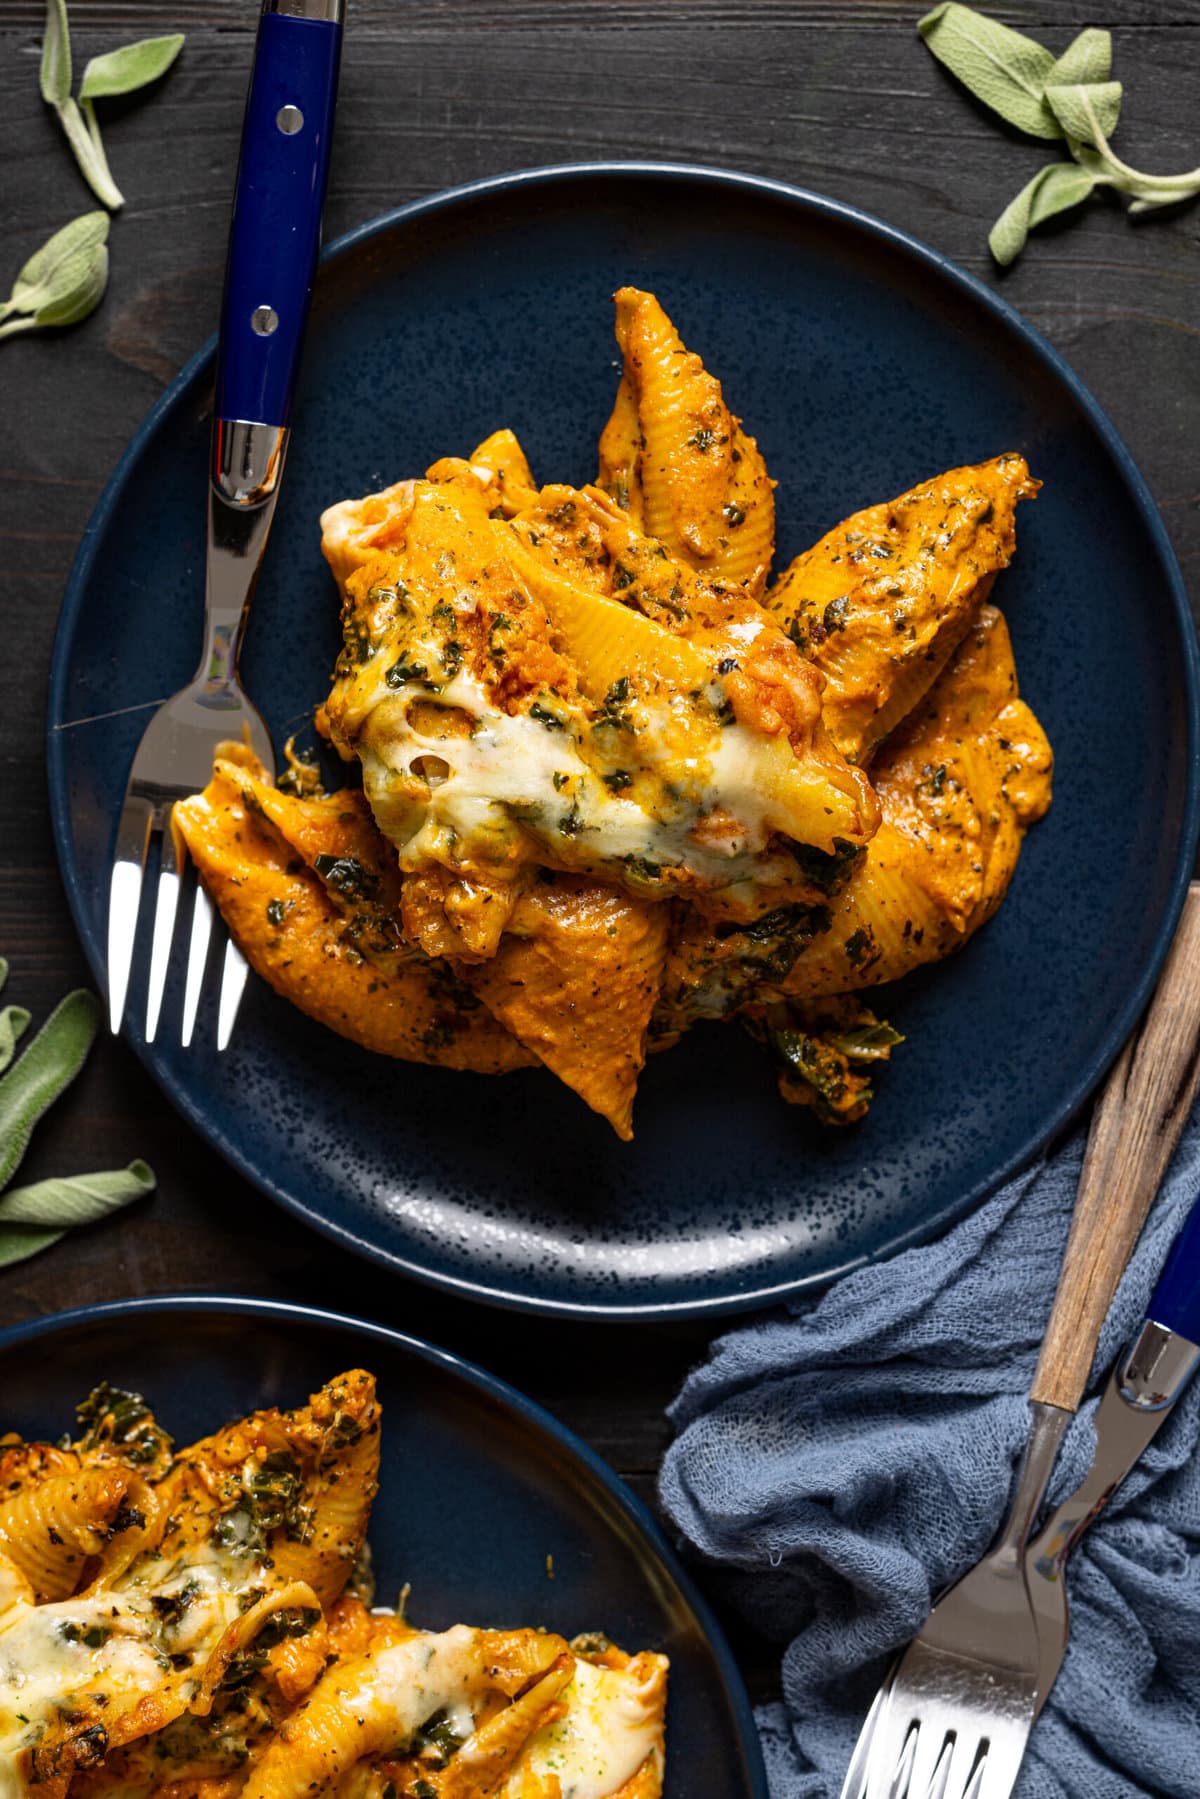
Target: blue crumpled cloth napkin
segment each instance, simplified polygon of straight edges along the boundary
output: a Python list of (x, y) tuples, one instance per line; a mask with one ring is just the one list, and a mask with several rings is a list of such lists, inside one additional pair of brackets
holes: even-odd
[[(892, 1653), (919, 1630), (935, 1594), (984, 1554), (1002, 1519), (1027, 1425), (1026, 1395), (1049, 1311), (1072, 1210), (1082, 1151), (1080, 1139), (1013, 1181), (941, 1239), (848, 1275), (823, 1293), (720, 1338), (670, 1410), (678, 1432), (661, 1472), (661, 1497), (668, 1515), (709, 1568), (708, 1585), (766, 1635), (783, 1644), (783, 1701), (757, 1713), (773, 1799), (836, 1799), (861, 1721)], [(1068, 1573), (1073, 1625), (1066, 1661), (1026, 1756), (1014, 1799), (1196, 1799), (1200, 1792), (1200, 1456), (1200, 1383), (1198, 1378), (1072, 1558)], [(1049, 1496), (1053, 1503), (1071, 1491), (1086, 1471), (1093, 1447), (1092, 1416), (1109, 1367), (1138, 1325), (1172, 1241), (1200, 1187), (1200, 1120), (1189, 1123), (1102, 1334), (1090, 1398), (1069, 1430)]]

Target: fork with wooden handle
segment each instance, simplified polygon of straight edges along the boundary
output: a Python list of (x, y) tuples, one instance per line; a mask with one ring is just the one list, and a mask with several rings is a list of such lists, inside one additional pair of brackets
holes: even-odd
[(1030, 1391), (1030, 1431), (1009, 1515), (994, 1550), (943, 1597), (878, 1694), (842, 1789), (843, 1799), (1009, 1799), (1036, 1711), (1039, 1680), (1038, 1629), (1025, 1575), (1025, 1551), (1067, 1425), (1083, 1397), (1103, 1322), (1200, 1083), (1200, 883), (1191, 884), (1178, 930), (1149, 1010), (1111, 1073), (1093, 1118), (1055, 1300)]

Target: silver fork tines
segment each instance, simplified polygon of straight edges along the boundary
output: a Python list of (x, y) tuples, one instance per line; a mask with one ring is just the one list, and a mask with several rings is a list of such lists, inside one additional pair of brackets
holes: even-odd
[[(227, 741), (252, 752), (272, 780), (275, 761), (268, 729), (240, 685), (237, 672), (238, 651), (277, 496), (287, 438), (286, 430), (245, 421), (217, 420), (214, 429), (214, 461), (210, 489), (204, 650), (195, 679), (154, 713), (137, 748), (117, 828), (110, 886), (107, 950), (110, 1026), (119, 1031), (129, 997), (145, 875), (152, 842), (159, 841), (159, 860), (146, 990), (145, 1041), (153, 1043), (159, 1028), (186, 876), (186, 852), (170, 825), (174, 804), (208, 785), (216, 750)], [(192, 907), (181, 1022), (181, 1044), (186, 1048), (193, 1042), (215, 924), (213, 905), (197, 879)], [(226, 940), (215, 1041), (221, 1051), (230, 1040), (246, 980), (247, 964), (231, 940)]]
[(174, 834), (168, 829), (163, 835), (155, 907), (146, 1014), (145, 1037), (147, 1043), (153, 1042), (156, 1034), (166, 980), (177, 912), (181, 880)]
[(124, 1012), (130, 977), (143, 877), (153, 823), (153, 809), (149, 801), (127, 793), (119, 820), (110, 887), (107, 946), (107, 961), (110, 1027), (114, 1033), (118, 1031)]
[(893, 1693), (878, 1722), (877, 1745), (870, 1754), (867, 1799), (1004, 1799), (1014, 1783), (1035, 1708), (1036, 1681), (1025, 1681), (1012, 1669), (1008, 1679), (996, 1680), (994, 1668), (964, 1668), (963, 1658), (943, 1654), (918, 1643), (905, 1659), (901, 1691)]
[(194, 1031), (213, 928), (213, 914), (211, 902), (201, 886), (197, 883), (193, 906), (185, 984), (181, 1036), (182, 1047), (190, 1047)]
[(994, 1549), (936, 1604), (926, 1623), (881, 1690), (880, 1704), (866, 1724), (856, 1760), (867, 1765), (863, 1799), (1009, 1799), (1035, 1714), (1039, 1663), (1037, 1626), (1026, 1584), (1023, 1555), (1069, 1414), (1058, 1407), (1034, 1403), (1029, 1438), (1008, 1520)]
[(219, 1001), (216, 1046), (219, 1052), (226, 1048), (231, 1037), (248, 974), (248, 963), (231, 937), (226, 944)]

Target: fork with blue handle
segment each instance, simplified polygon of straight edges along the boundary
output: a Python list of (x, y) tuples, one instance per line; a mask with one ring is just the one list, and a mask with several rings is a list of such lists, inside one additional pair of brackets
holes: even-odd
[(1069, 1555), (1163, 1425), (1200, 1365), (1200, 1202), (1198, 1198), (1178, 1236), (1148, 1306), (1143, 1324), (1113, 1371), (1094, 1419), (1095, 1449), (1089, 1471), (1078, 1488), (1056, 1508), (1026, 1552), (1026, 1579), (1037, 1622), (1039, 1670), (1035, 1717), (1042, 1710), (1060, 1670), (1069, 1639), (1070, 1619), (1064, 1573)]
[[(112, 1031), (120, 1030), (130, 992), (142, 894), (152, 844), (160, 845), (145, 998), (145, 1041), (152, 1042), (158, 1030), (186, 867), (186, 852), (170, 825), (173, 804), (207, 785), (216, 751), (224, 744), (254, 755), (272, 778), (275, 758), (268, 728), (239, 683), (238, 655), (279, 492), (288, 442), (290, 413), (317, 260), (340, 59), (343, 0), (264, 0), (242, 133), (219, 328), (208, 504), (207, 574), (203, 649), (196, 676), (153, 715), (136, 750), (116, 831), (110, 887), (107, 948), (109, 1017)], [(213, 906), (197, 881), (192, 905), (180, 1038), (190, 1046), (204, 986), (214, 928)], [(246, 979), (246, 962), (231, 939), (225, 945), (216, 1030), (217, 1049), (229, 1043)]]

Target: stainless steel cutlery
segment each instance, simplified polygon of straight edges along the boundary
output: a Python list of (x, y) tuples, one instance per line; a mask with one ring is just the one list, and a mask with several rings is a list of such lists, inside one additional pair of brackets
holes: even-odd
[[(122, 1023), (134, 970), (142, 892), (152, 845), (159, 844), (157, 884), (145, 992), (144, 1039), (153, 1041), (160, 1023), (187, 855), (169, 824), (174, 803), (207, 785), (217, 749), (226, 742), (253, 753), (273, 779), (274, 757), (269, 730), (238, 681), (239, 650), (278, 495), (287, 447), (290, 409), (316, 265), (340, 59), (342, 0), (264, 0), (243, 127), (219, 328), (208, 506), (207, 572), (203, 652), (194, 679), (154, 713), (136, 751), (116, 831), (110, 887), (107, 945), (109, 1018), (114, 1033)], [(205, 980), (214, 925), (212, 904), (197, 881), (192, 906), (181, 1024), (181, 1043), (191, 1042)], [(231, 939), (225, 945), (216, 1030), (218, 1050), (229, 1042), (246, 978), (246, 963)]]
[[(1054, 1305), (1030, 1391), (1031, 1429), (1007, 1520), (995, 1548), (938, 1601), (924, 1627), (887, 1677), (863, 1727), (841, 1799), (1009, 1799), (1029, 1734), (1066, 1646), (1067, 1616), (1061, 1565), (1098, 1505), (1153, 1433), (1151, 1403), (1170, 1403), (1197, 1355), (1189, 1329), (1200, 1334), (1200, 1310), (1192, 1307), (1200, 1231), (1189, 1226), (1155, 1296), (1157, 1307), (1119, 1373), (1117, 1398), (1106, 1400), (1104, 1466), (1051, 1521), (1031, 1551), (1029, 1542), (1065, 1429), (1083, 1397), (1103, 1321), (1200, 1083), (1200, 883), (1192, 884), (1167, 964), (1143, 1024), (1123, 1052), (1096, 1107)], [(1133, 1413), (1111, 1449), (1107, 1439), (1124, 1413)], [(1032, 1581), (1027, 1574), (1030, 1554), (1045, 1565)]]
[(1040, 1713), (1059, 1673), (1069, 1637), (1069, 1613), (1064, 1570), (1070, 1553), (1138, 1460), (1170, 1413), (1200, 1363), (1200, 1204), (1198, 1200), (1173, 1248), (1136, 1337), (1112, 1373), (1094, 1420), (1095, 1449), (1088, 1473), (1077, 1489), (1055, 1509), (1027, 1550), (1025, 1560), (1026, 1581), (1037, 1622), (1039, 1657), (1036, 1713)]

